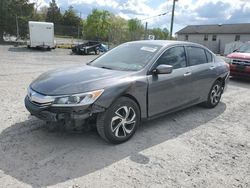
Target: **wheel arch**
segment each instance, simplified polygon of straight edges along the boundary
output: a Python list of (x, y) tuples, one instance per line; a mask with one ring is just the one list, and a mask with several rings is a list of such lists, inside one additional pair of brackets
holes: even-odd
[(221, 77), (218, 78), (214, 81), (217, 81), (221, 82), (223, 87), (225, 87), (225, 78)]
[(141, 106), (136, 98), (132, 95), (128, 93), (123, 94), (121, 97), (126, 97), (132, 100), (138, 105), (140, 112), (140, 118), (142, 114), (141, 115), (142, 111), (141, 113)]

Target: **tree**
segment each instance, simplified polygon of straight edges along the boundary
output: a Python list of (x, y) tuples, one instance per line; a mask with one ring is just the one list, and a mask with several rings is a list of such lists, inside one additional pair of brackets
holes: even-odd
[(111, 19), (109, 37), (109, 41), (111, 41), (113, 42), (111, 43), (118, 44), (128, 41), (129, 39), (128, 25), (128, 21), (123, 18), (119, 17), (120, 16), (115, 16), (113, 15)]
[(4, 42), (3, 41), (3, 35), (6, 28), (7, 14), (8, 10), (7, 12), (8, 2), (10, 1), (6, 0), (1, 0), (0, 5), (0, 13), (1, 11), (0, 16), (0, 43)]
[(152, 28), (154, 29), (149, 29), (148, 32), (149, 34), (154, 35), (156, 40), (164, 40), (168, 39), (169, 33), (167, 29), (165, 27), (164, 29), (158, 28)]
[(131, 19), (129, 20), (128, 21), (128, 29), (130, 33), (130, 40), (140, 40), (143, 34), (144, 30), (144, 29), (143, 25), (142, 25), (140, 20), (136, 19)]
[(109, 31), (110, 29), (111, 19), (113, 15), (113, 14), (108, 11), (104, 10), (101, 10), (93, 9), (91, 14), (89, 15), (88, 15), (84, 29), (85, 34), (88, 39), (99, 40), (103, 40), (107, 41), (108, 39)]
[(46, 6), (42, 6), (37, 12), (38, 17), (39, 15), (39, 20), (41, 21), (45, 21), (47, 16), (48, 11), (48, 7)]
[(21, 37), (25, 37), (27, 33), (28, 29), (28, 22), (32, 16), (34, 12), (34, 3), (29, 3), (29, 0), (10, 0), (12, 1), (8, 1), (7, 8), (6, 19), (5, 23), (6, 23), (4, 28), (7, 33), (12, 34), (16, 34), (16, 22), (18, 22), (19, 34)]
[(49, 5), (47, 13), (46, 20), (48, 22), (53, 22), (55, 24), (61, 24), (62, 20), (62, 15), (60, 11), (60, 9), (57, 5), (55, 1), (56, 0), (52, 0)]
[(69, 10), (66, 10), (63, 16), (63, 23), (64, 25), (75, 26), (79, 26), (81, 19), (82, 18), (78, 17), (73, 9), (73, 6), (71, 6), (67, 9)]

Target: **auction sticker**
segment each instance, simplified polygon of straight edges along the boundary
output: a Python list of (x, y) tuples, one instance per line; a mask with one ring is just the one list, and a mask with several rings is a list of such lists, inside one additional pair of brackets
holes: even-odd
[(152, 53), (156, 51), (157, 49), (158, 48), (147, 47), (145, 46), (141, 48), (141, 50), (148, 51), (148, 52), (152, 52)]

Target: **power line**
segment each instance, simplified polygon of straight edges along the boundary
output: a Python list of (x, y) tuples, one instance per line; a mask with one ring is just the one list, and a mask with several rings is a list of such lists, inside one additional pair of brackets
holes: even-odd
[[(170, 12), (172, 11), (168, 11), (168, 12), (163, 13), (153, 16), (142, 19), (138, 20), (141, 21), (142, 21), (150, 19), (157, 17), (163, 16), (169, 13)], [(147, 21), (145, 24), (144, 39), (146, 40), (147, 37), (148, 23)]]
[(169, 11), (167, 12), (153, 16), (141, 19), (138, 21), (142, 21), (150, 19), (157, 17), (163, 16), (169, 13), (170, 12), (172, 11)]

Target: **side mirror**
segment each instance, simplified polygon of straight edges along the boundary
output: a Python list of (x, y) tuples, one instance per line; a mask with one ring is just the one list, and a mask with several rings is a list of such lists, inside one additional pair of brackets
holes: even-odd
[(168, 74), (172, 73), (173, 69), (173, 66), (172, 65), (168, 65), (160, 64), (162, 65), (158, 65), (154, 71), (153, 69), (153, 73), (158, 74)]

